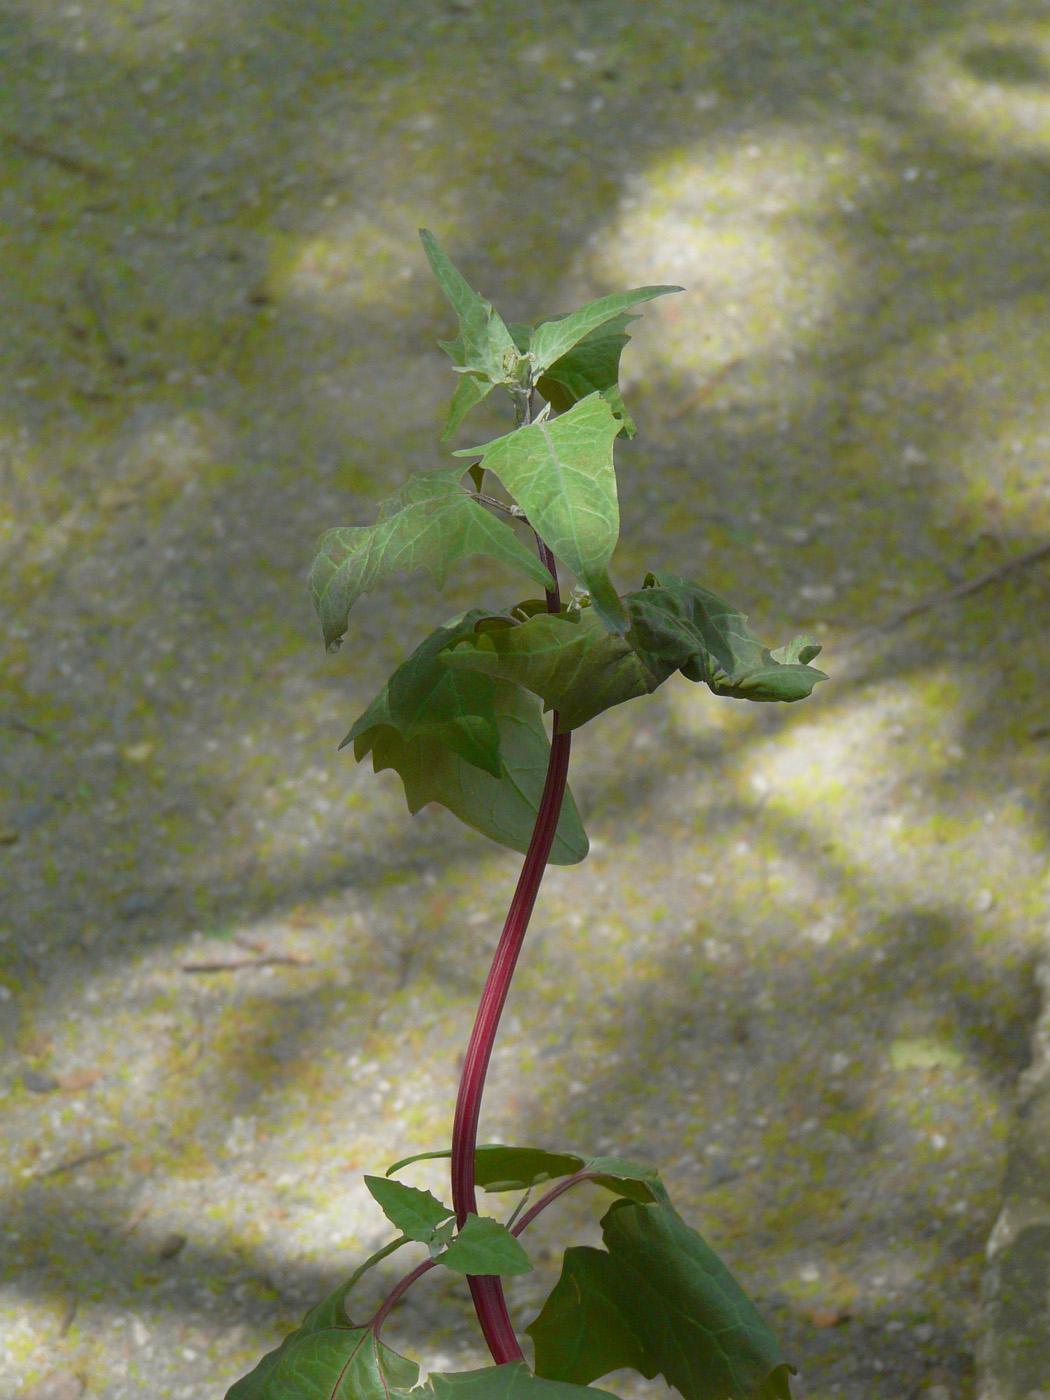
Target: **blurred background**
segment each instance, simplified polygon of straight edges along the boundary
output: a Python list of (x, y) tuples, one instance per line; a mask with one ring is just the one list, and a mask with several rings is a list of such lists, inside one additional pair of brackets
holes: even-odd
[[(647, 305), (623, 359), (622, 386), (640, 436), (618, 447), (622, 536), (612, 575), (623, 592), (660, 566), (732, 598), (771, 646), (812, 631), (831, 679), (803, 704), (784, 708), (719, 700), (680, 678), (580, 731), (570, 780), (593, 843), (586, 863), (549, 873), (494, 1062), (481, 1137), (657, 1160), (677, 1206), (739, 1274), (799, 1367), (798, 1397), (971, 1400), (984, 1248), (999, 1209), (1014, 1088), (1027, 1054), (1047, 900), (1047, 653), (1050, 402), (1050, 13), (1044, 3), (535, 0), (263, 3), (259, 0), (9, 0), (0, 14), (0, 552), (4, 605), (0, 729), (0, 1193), (0, 1389), (35, 1400), (219, 1395), (388, 1235), (360, 1175), (448, 1141), (458, 1062), (519, 861), (433, 808), (409, 820), (399, 784), (335, 748), (390, 671), (436, 624), (470, 605), (517, 602), (516, 581), (475, 560), (437, 596), (425, 576), (405, 576), (356, 607), (342, 652), (326, 657), (304, 585), (316, 538), (328, 526), (366, 522), (404, 477), (511, 426), (494, 394), (451, 445), (436, 442), (455, 380), (434, 341), (455, 332), (415, 233), (424, 224), (506, 320), (535, 321), (628, 286), (679, 282), (686, 293)], [(462, 1289), (428, 1277), (395, 1317), (389, 1336), (435, 1370), (484, 1362)], [(512, 1291), (524, 1323), (556, 1275), (555, 1242), (596, 1241), (601, 1202), (571, 1196), (533, 1232), (538, 1269)], [(399, 1278), (400, 1254), (363, 1286), (361, 1314)], [(664, 1388), (615, 1377), (603, 1384), (630, 1397)], [(412, 1179), (443, 1191), (440, 1162)]]

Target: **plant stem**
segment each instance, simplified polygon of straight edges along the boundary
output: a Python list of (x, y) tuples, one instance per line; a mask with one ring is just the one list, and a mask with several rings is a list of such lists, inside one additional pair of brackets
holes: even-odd
[[(567, 781), (571, 733), (558, 734), (558, 714), (554, 711), (551, 749), (546, 779), (529, 846), (482, 995), (463, 1066), (454, 1119), (451, 1150), (451, 1190), (458, 1223), (461, 1228), (469, 1214), (477, 1213), (475, 1166), (478, 1124), (485, 1080), (501, 1016), (556, 831)], [(467, 1276), (477, 1318), (492, 1356), (497, 1364), (523, 1359), (498, 1276)], [(537, 548), (555, 583), (546, 593), (547, 608), (552, 614), (561, 610), (555, 557), (544, 541), (536, 535)], [(528, 398), (519, 412), (519, 427), (532, 415)]]
[[(461, 1077), (453, 1129), (451, 1163), (452, 1200), (460, 1227), (470, 1213), (477, 1213), (474, 1164), (480, 1108), (485, 1079), (499, 1023), (555, 833), (567, 779), (571, 735), (554, 733), (547, 776), (534, 830), (480, 1002)], [(522, 1358), (498, 1276), (469, 1276), (468, 1281), (484, 1338), (497, 1365)]]

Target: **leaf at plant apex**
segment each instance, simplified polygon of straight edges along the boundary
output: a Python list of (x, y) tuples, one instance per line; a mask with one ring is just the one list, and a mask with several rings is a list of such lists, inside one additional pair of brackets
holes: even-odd
[(595, 300), (574, 312), (553, 318), (540, 324), (531, 335), (528, 348), (533, 360), (533, 374), (537, 377), (564, 357), (585, 338), (606, 323), (620, 316), (633, 306), (673, 292), (681, 292), (683, 288), (675, 286), (649, 286), (609, 295)]
[(525, 512), (531, 526), (589, 590), (593, 607), (608, 630), (623, 635), (631, 623), (608, 577), (607, 568), (618, 538), (619, 520), (612, 444), (622, 426), (606, 399), (594, 392), (557, 418), (528, 425), (480, 447), (456, 452), (456, 456), (480, 456), (485, 469), (493, 472)]
[(624, 314), (615, 317), (586, 336), (567, 353), (548, 368), (536, 381), (536, 388), (558, 414), (565, 414), (576, 403), (597, 391), (604, 397), (621, 425), (618, 436), (629, 439), (636, 435), (636, 427), (624, 405), (618, 382), (620, 357), (630, 338), (625, 329), (636, 317)]
[(453, 341), (437, 341), (460, 373), (460, 380), (442, 434), (442, 440), (447, 440), (469, 410), (484, 398), (495, 385), (518, 383), (521, 356), (507, 327), (489, 302), (474, 292), (428, 230), (420, 229), (419, 234), (435, 277), (458, 318), (460, 331)]
[[(371, 753), (375, 772), (392, 767), (402, 779), (409, 810), (414, 813), (431, 800), (442, 804), (473, 829), (517, 851), (526, 852), (539, 809), (551, 748), (537, 702), (520, 688), (479, 674), (469, 677), (480, 687), (464, 687), (465, 673), (458, 675), (438, 662), (440, 650), (488, 614), (477, 608), (431, 634), (389, 679), (384, 688), (352, 728), (343, 744), (352, 742), (358, 762)], [(574, 864), (585, 857), (588, 845), (571, 792), (566, 791), (550, 857), (553, 864)]]
[(553, 582), (538, 557), (517, 538), (511, 526), (476, 501), (460, 483), (464, 473), (459, 467), (413, 474), (394, 494), (381, 503), (377, 522), (371, 527), (347, 527), (328, 530), (322, 537), (308, 580), (310, 594), (321, 620), (326, 648), (336, 650), (348, 625), (348, 613), (360, 596), (378, 586), (395, 572), (426, 568), (439, 588), (454, 565), (474, 555), (485, 554), (513, 567), (547, 589)]
[(579, 1246), (566, 1251), (562, 1275), (538, 1317), (526, 1330), (535, 1341), (537, 1374), (584, 1385), (609, 1371), (628, 1366), (650, 1379), (659, 1373), (688, 1400), (791, 1400), (787, 1376), (792, 1371), (776, 1340), (730, 1272), (697, 1232), (685, 1224), (666, 1200), (645, 1204), (619, 1199), (601, 1220), (606, 1251)]

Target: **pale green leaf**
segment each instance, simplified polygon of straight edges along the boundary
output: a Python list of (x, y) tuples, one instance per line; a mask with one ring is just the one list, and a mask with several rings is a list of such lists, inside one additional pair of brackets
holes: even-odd
[(682, 287), (665, 285), (638, 288), (622, 293), (613, 294), (594, 300), (575, 312), (546, 321), (537, 327), (530, 338), (528, 349), (533, 361), (533, 377), (537, 378), (594, 330), (636, 305), (670, 293), (683, 291)]
[(375, 526), (330, 529), (322, 536), (307, 584), (322, 623), (326, 647), (334, 651), (347, 628), (349, 611), (360, 596), (384, 582), (394, 572), (426, 568), (440, 588), (454, 564), (481, 553), (514, 567), (545, 588), (551, 586), (551, 577), (534, 552), (519, 541), (510, 525), (495, 516), (460, 484), (465, 472), (456, 467), (411, 475), (394, 494), (382, 502)]
[(625, 633), (630, 621), (608, 578), (607, 567), (618, 537), (619, 520), (612, 446), (621, 426), (605, 399), (596, 392), (558, 418), (534, 423), (478, 448), (457, 452), (458, 456), (480, 456), (484, 467), (494, 473), (522, 508), (530, 522), (558, 558), (563, 561), (589, 589), (592, 605), (610, 632)]
[(623, 403), (618, 382), (620, 355), (630, 339), (625, 328), (637, 318), (624, 314), (613, 318), (587, 335), (537, 379), (536, 388), (558, 414), (565, 414), (577, 402), (596, 392), (600, 392), (621, 424), (619, 436), (630, 439), (636, 435), (636, 428)]
[(484, 399), (495, 385), (513, 386), (520, 383), (524, 362), (507, 327), (489, 302), (474, 292), (428, 230), (420, 229), (420, 237), (435, 276), (459, 320), (459, 332), (453, 341), (439, 341), (464, 381), (457, 388), (442, 434), (442, 440), (447, 440), (471, 408)]

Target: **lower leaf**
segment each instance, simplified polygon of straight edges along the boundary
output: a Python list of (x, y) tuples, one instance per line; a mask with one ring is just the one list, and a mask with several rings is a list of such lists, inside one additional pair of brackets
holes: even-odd
[(535, 1342), (537, 1374), (583, 1384), (626, 1365), (650, 1379), (659, 1373), (688, 1400), (790, 1400), (788, 1374), (794, 1371), (782, 1356), (778, 1343), (732, 1274), (696, 1231), (689, 1228), (666, 1201), (643, 1204), (620, 1199), (601, 1221), (607, 1252), (582, 1246), (566, 1251), (562, 1276), (537, 1318), (526, 1330)]

